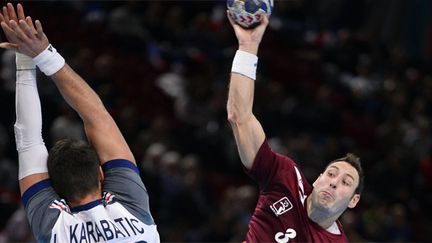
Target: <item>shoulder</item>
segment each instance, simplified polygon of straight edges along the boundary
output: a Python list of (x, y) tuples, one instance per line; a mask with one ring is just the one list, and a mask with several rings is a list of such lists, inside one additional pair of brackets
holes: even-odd
[(139, 174), (139, 170), (136, 165), (136, 164), (128, 160), (124, 159), (114, 159), (116, 160), (111, 160), (107, 162), (106, 162), (102, 165), (102, 169), (106, 172), (115, 169), (127, 169), (131, 170), (137, 174)]
[(289, 157), (275, 152), (270, 148), (269, 144), (266, 139), (261, 146), (256, 156), (253, 164), (251, 169), (249, 170), (246, 169), (247, 174), (260, 184), (260, 188), (263, 190), (278, 188), (285, 188), (287, 184), (294, 185), (298, 181), (297, 178), (298, 174), (303, 182), (303, 177), (296, 163)]
[(262, 167), (271, 166), (271, 167), (279, 165), (284, 165), (288, 168), (292, 168), (296, 164), (291, 158), (286, 155), (281, 154), (276, 152), (272, 150), (267, 140), (264, 140), (264, 141), (259, 150), (254, 160), (253, 167), (252, 165), (251, 171), (260, 169)]

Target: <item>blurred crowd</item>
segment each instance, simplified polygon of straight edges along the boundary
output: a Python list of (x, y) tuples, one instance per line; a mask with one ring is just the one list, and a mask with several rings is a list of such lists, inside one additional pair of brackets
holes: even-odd
[[(273, 149), (294, 159), (312, 183), (328, 162), (352, 151), (361, 157), (366, 177), (366, 187), (358, 206), (340, 217), (350, 241), (432, 241), (432, 28), (432, 1), (424, 0), (364, 0), (358, 1), (336, 0), (317, 1), (307, 0), (275, 0), (275, 11), (260, 48), (258, 74), (255, 93), (254, 113), (261, 122)], [(238, 242), (243, 240), (257, 199), (258, 186), (244, 174), (227, 119), (226, 109), (227, 89), (232, 59), (237, 48), (235, 36), (226, 18), (225, 1), (33, 1), (24, 3), (27, 14), (41, 21), (51, 42), (77, 72), (95, 89), (118, 124), (135, 156), (150, 197), (151, 209), (163, 242)], [(17, 178), (17, 157), (13, 134), (15, 73), (14, 52), (1, 50), (0, 71), (0, 219), (0, 242), (33, 242), (20, 201)], [(48, 149), (59, 139), (69, 137), (85, 139), (82, 124), (76, 113), (65, 104), (52, 82), (42, 75), (38, 75), (39, 89), (43, 111), (43, 134)]]

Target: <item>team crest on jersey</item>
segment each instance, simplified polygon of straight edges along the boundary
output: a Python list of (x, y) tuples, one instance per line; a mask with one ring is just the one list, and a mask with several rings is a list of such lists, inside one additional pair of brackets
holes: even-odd
[(293, 208), (293, 204), (291, 203), (287, 197), (284, 197), (279, 200), (271, 205), (270, 206), (270, 207), (277, 217), (285, 213)]
[(60, 199), (62, 200), (55, 200), (50, 206), (50, 208), (57, 209), (61, 211), (65, 211), (69, 213), (71, 212), (69, 207), (66, 203), (64, 199)]

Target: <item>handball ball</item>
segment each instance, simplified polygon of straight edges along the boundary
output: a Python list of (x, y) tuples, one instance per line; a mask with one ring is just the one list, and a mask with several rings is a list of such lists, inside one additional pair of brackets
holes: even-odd
[(273, 0), (227, 0), (227, 7), (236, 23), (245, 28), (253, 28), (259, 24), (264, 14), (271, 15), (273, 6)]

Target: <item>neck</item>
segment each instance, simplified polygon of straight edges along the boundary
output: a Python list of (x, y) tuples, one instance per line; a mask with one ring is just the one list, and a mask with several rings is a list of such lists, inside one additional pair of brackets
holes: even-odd
[(337, 217), (334, 216), (330, 216), (328, 211), (324, 209), (320, 209), (312, 206), (312, 198), (308, 196), (307, 201), (307, 209), (308, 217), (314, 222), (324, 229), (329, 230), (335, 224)]
[(93, 201), (97, 200), (101, 198), (101, 193), (99, 190), (93, 193), (88, 194), (79, 200), (73, 201), (68, 201), (68, 205), (72, 208), (79, 206), (84, 205)]

